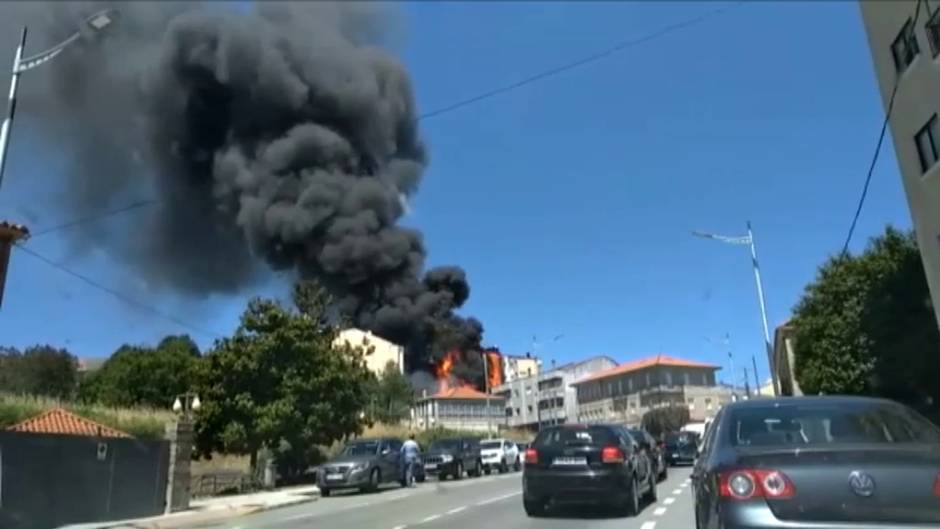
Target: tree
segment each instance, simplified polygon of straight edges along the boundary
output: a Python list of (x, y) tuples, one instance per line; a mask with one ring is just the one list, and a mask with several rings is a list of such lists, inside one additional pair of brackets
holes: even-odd
[(12, 347), (0, 352), (0, 390), (15, 393), (47, 396), (64, 399), (72, 397), (77, 389), (78, 379), (78, 360), (66, 350), (47, 345), (36, 345), (28, 348), (21, 353)]
[(303, 311), (286, 308), (272, 300), (252, 299), (241, 317), (240, 324), (233, 336), (219, 340), (206, 355), (199, 371), (198, 392), (203, 403), (196, 422), (196, 445), (199, 456), (210, 457), (212, 452), (249, 454), (253, 470), (257, 467), (257, 454), (262, 448), (296, 457), (318, 445), (328, 445), (345, 436), (362, 431), (360, 415), (368, 403), (367, 390), (374, 378), (365, 365), (361, 350), (344, 345), (333, 346), (338, 330), (327, 324), (329, 301), (322, 289), (313, 284), (303, 283), (295, 289), (295, 300), (303, 293)]
[(195, 383), (196, 367), (200, 359), (199, 348), (189, 336), (166, 336), (155, 348), (127, 345), (122, 346), (93, 374), (82, 384), (80, 395), (84, 401), (97, 402), (111, 406), (148, 406), (158, 408), (169, 408), (178, 394), (192, 390)]
[(369, 415), (373, 421), (390, 424), (397, 423), (408, 417), (414, 396), (413, 389), (407, 377), (401, 372), (396, 364), (390, 361), (386, 366), (381, 376), (376, 379), (370, 393)]
[(684, 406), (668, 406), (670, 407), (655, 408), (645, 413), (641, 420), (642, 427), (652, 435), (658, 438), (668, 432), (679, 431), (681, 427), (690, 422), (690, 414), (688, 408)]
[(834, 394), (872, 394), (902, 401), (936, 417), (940, 394), (940, 337), (921, 260), (913, 233), (905, 233), (888, 227), (883, 235), (873, 239), (861, 255), (832, 257), (821, 267), (815, 281), (809, 285), (795, 309), (795, 374), (804, 392)]

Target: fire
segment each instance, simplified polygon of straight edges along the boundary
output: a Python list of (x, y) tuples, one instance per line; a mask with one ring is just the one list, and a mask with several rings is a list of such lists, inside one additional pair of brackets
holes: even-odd
[(487, 386), (490, 391), (495, 387), (501, 385), (503, 382), (503, 359), (501, 353), (496, 348), (486, 350), (483, 354), (484, 358), (487, 363)]
[(451, 350), (441, 359), (435, 367), (435, 374), (438, 384), (438, 392), (442, 392), (452, 388), (465, 387), (476, 389), (473, 385), (465, 381), (459, 380), (454, 377), (452, 373), (454, 365), (461, 353), (457, 350)]

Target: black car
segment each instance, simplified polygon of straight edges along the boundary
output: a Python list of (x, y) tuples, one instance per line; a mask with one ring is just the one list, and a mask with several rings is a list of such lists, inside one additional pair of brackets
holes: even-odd
[(656, 475), (653, 465), (625, 427), (617, 425), (559, 425), (543, 429), (526, 451), (523, 475), (523, 505), (528, 516), (543, 516), (548, 506), (569, 503), (607, 504), (623, 514), (630, 516), (640, 513), (640, 495), (653, 503), (656, 499)]
[(697, 434), (693, 432), (670, 432), (665, 435), (664, 444), (665, 458), (668, 465), (673, 466), (681, 464), (693, 464), (698, 454), (699, 438)]
[[(355, 488), (361, 491), (375, 491), (382, 483), (398, 482), (404, 485), (404, 471), (401, 454), (402, 441), (394, 438), (380, 438), (376, 439), (360, 439), (347, 443), (341, 452), (319, 468), (317, 474), (317, 483), (322, 496), (328, 497), (333, 490)], [(415, 475), (415, 481), (424, 481), (425, 476), (422, 468), (417, 468)]]
[(469, 477), (481, 476), (482, 468), (479, 439), (466, 437), (456, 438), (442, 439), (432, 442), (423, 460), (423, 471), (429, 475), (435, 475), (440, 479), (445, 479), (449, 476), (460, 480), (466, 472)]
[(654, 471), (659, 481), (664, 481), (668, 476), (668, 469), (663, 448), (648, 431), (641, 429), (630, 429), (629, 431), (632, 436), (639, 444), (641, 449), (646, 452), (654, 467)]
[(697, 529), (791, 528), (795, 527), (872, 529), (940, 527), (940, 429), (906, 406), (885, 399), (825, 396), (749, 400), (728, 404), (721, 410), (706, 435), (702, 452), (692, 472), (696, 525)]

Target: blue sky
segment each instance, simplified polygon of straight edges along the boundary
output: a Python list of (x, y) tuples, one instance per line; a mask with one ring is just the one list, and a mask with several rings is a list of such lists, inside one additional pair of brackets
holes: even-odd
[[(406, 223), (424, 230), (431, 265), (456, 264), (466, 268), (473, 290), (464, 311), (485, 323), (486, 341), (512, 354), (531, 350), (533, 335), (545, 343), (538, 353), (561, 362), (602, 353), (624, 361), (660, 352), (720, 364), (719, 378), (727, 379), (727, 355), (709, 341), (729, 333), (738, 373), (756, 354), (762, 380), (768, 376), (754, 282), (746, 249), (691, 237), (692, 229), (740, 235), (748, 218), (754, 223), (772, 327), (784, 320), (825, 257), (840, 248), (854, 209), (883, 114), (858, 7), (854, 2), (752, 2), (726, 14), (586, 66), (421, 123), (432, 160)], [(488, 3), (444, 4), (421, 2), (402, 5), (407, 34), (398, 51), (412, 74), (420, 109), (425, 113), (721, 6), (714, 2)], [(106, 356), (123, 343), (153, 343), (165, 334), (188, 332), (205, 347), (213, 336), (194, 333), (154, 314), (139, 310), (21, 252), (13, 254), (0, 321), (0, 343), (21, 347), (40, 341), (66, 347), (84, 358)], [(62, 233), (31, 240), (30, 247), (101, 283), (216, 333), (231, 332), (248, 294), (282, 295), (285, 287), (275, 283), (237, 297), (183, 300), (147, 293), (130, 271), (120, 269), (104, 254), (73, 258)], [(0, 192), (0, 218), (23, 220), (23, 206), (41, 201), (55, 172), (67, 169), (52, 156), (39, 156), (27, 120), (18, 121), (4, 188)], [(888, 223), (909, 229), (911, 223), (890, 140), (879, 163), (853, 245), (856, 250)], [(49, 212), (30, 222), (38, 229), (67, 220)]]

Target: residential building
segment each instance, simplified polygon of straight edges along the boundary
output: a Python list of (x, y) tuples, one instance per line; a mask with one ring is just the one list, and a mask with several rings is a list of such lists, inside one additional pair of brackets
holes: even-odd
[(503, 382), (507, 383), (517, 379), (533, 376), (539, 374), (539, 364), (537, 359), (533, 357), (527, 352), (524, 356), (503, 355), (503, 366), (504, 370), (503, 377)]
[(773, 350), (774, 360), (774, 367), (777, 372), (777, 378), (779, 382), (782, 396), (798, 396), (803, 395), (802, 391), (795, 377), (794, 370), (794, 340), (795, 330), (788, 320), (775, 329)]
[(890, 116), (890, 128), (906, 194), (937, 318), (940, 325), (940, 162), (940, 56), (940, 0), (866, 0), (859, 3), (884, 107)]
[(617, 365), (615, 361), (605, 356), (596, 356), (584, 360), (563, 365), (534, 375), (513, 379), (502, 385), (494, 388), (494, 393), (505, 399), (505, 415), (507, 423), (510, 427), (538, 430), (539, 424), (562, 424), (577, 416), (577, 405), (573, 383), (594, 373), (609, 369)]
[(578, 420), (585, 423), (616, 422), (631, 425), (639, 424), (644, 413), (654, 408), (668, 406), (689, 406), (691, 421), (703, 421), (713, 416), (722, 405), (732, 400), (731, 388), (716, 385), (715, 372), (719, 366), (680, 359), (661, 354), (656, 356), (620, 365), (575, 382)]
[(430, 396), (423, 397), (417, 401), (411, 412), (412, 419), (417, 428), (426, 429), (438, 427), (452, 429), (484, 432), (495, 431), (505, 427), (506, 421), (504, 413), (505, 399), (497, 395), (488, 395), (471, 388), (462, 386), (444, 390)]
[(339, 332), (337, 337), (334, 341), (334, 347), (345, 343), (354, 347), (360, 347), (366, 352), (365, 359), (368, 369), (377, 375), (381, 375), (390, 361), (398, 368), (400, 373), (404, 373), (404, 347), (384, 339), (367, 331), (355, 328), (350, 328)]

